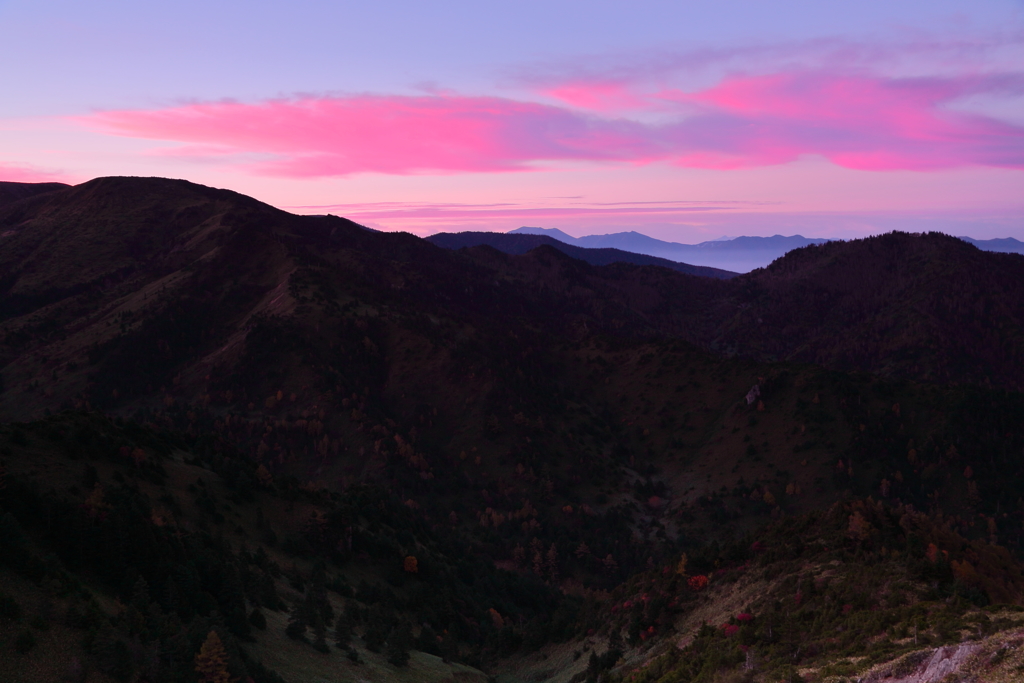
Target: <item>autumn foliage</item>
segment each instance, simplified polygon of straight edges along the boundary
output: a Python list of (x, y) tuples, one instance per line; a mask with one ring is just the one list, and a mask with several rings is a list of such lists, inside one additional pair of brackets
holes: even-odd
[(208, 635), (195, 659), (196, 665), (195, 670), (201, 683), (229, 683), (233, 682), (227, 667), (227, 654), (220, 638), (215, 631), (211, 630)]
[(698, 592), (708, 586), (709, 580), (706, 575), (696, 575), (688, 578), (687, 585), (691, 591)]

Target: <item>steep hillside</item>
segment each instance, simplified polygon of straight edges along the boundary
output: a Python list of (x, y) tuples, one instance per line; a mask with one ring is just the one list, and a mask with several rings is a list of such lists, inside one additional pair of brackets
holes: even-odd
[[(869, 499), (837, 504), (826, 511), (774, 523), (728, 550), (726, 561), (712, 567), (705, 558), (681, 556), (678, 561), (632, 577), (609, 595), (588, 600), (582, 611), (589, 636), (578, 643), (589, 658), (579, 657), (550, 680), (563, 681), (619, 680), (636, 682), (671, 681), (881, 681), (928, 683), (953, 680), (1018, 681), (1023, 659), (1017, 649), (1024, 630), (1024, 608), (1009, 603), (1020, 602), (1024, 573), (1002, 548), (960, 537), (948, 519), (915, 511), (911, 506), (887, 507)], [(534, 668), (525, 660), (520, 675)]]
[[(586, 536), (587, 523), (565, 525), (571, 544), (556, 540), (539, 558), (500, 560), (500, 538), (520, 533), (492, 513), (470, 522), (439, 514), (428, 495), (404, 500), (381, 487), (353, 485), (340, 492), (305, 483), (233, 448), (230, 429), (202, 427), (184, 411), (172, 410), (150, 425), (78, 412), (0, 428), (0, 580), (0, 642), (5, 649), (0, 668), (6, 680), (192, 680), (197, 657), (214, 632), (225, 647), (224, 668), (233, 676), (271, 683), (282, 680), (481, 681), (495, 673), (500, 681), (837, 681), (923, 672), (960, 673), (1011, 682), (1023, 663), (1017, 649), (1024, 628), (1022, 567), (998, 541), (1020, 528), (1020, 514), (976, 518), (944, 513), (930, 497), (930, 514), (880, 491), (883, 500), (853, 498), (794, 515), (795, 490), (769, 502), (770, 486), (736, 497), (774, 508), (773, 520), (729, 539), (707, 532), (624, 572), (601, 556), (601, 539)], [(537, 508), (520, 518), (536, 539), (568, 513), (539, 498)], [(655, 517), (652, 527), (665, 531), (673, 518), (724, 509), (711, 496)], [(615, 529), (613, 516), (597, 514), (606, 533)]]
[[(514, 576), (488, 565), (470, 564), (447, 529), (434, 533), (413, 512), (378, 489), (354, 486), (344, 494), (308, 488), (287, 477), (275, 478), (227, 445), (93, 415), (67, 414), (38, 423), (0, 428), (0, 452), (3, 458), (0, 527), (0, 676), (6, 681), (195, 681), (196, 655), (213, 632), (225, 647), (224, 668), (237, 680), (279, 683), (283, 672), (288, 680), (455, 681), (484, 683), (486, 676), (461, 661), (477, 662), (498, 647), (499, 639), (488, 610), (496, 607), (519, 620), (524, 632), (543, 632), (558, 596), (534, 578)], [(401, 650), (383, 644), (404, 631), (411, 635)]]

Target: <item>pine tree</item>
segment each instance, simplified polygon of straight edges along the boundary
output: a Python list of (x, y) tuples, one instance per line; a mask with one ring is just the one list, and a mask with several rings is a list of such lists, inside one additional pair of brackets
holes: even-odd
[(345, 614), (336, 620), (335, 635), (335, 644), (338, 649), (347, 650), (351, 648), (352, 630), (351, 624)]
[(551, 581), (557, 583), (559, 576), (558, 554), (556, 545), (552, 542), (545, 558), (545, 568)]
[(416, 649), (437, 656), (441, 656), (441, 650), (437, 633), (434, 630), (429, 624), (424, 624), (421, 629), (419, 637), (416, 640)]
[(291, 638), (296, 639), (300, 639), (304, 638), (309, 622), (308, 616), (307, 601), (304, 599), (295, 603), (290, 613), (286, 633)]
[(379, 652), (381, 649), (388, 634), (388, 620), (383, 611), (383, 607), (377, 606), (371, 610), (363, 638), (367, 649), (373, 652)]
[(229, 683), (233, 682), (227, 667), (227, 654), (221, 640), (215, 631), (211, 630), (202, 646), (200, 652), (195, 656), (196, 669), (200, 683)]
[(262, 611), (257, 607), (251, 611), (248, 619), (251, 625), (261, 630), (265, 630), (267, 626), (266, 618)]
[(266, 608), (276, 611), (280, 611), (282, 607), (282, 603), (280, 598), (276, 592), (276, 587), (272, 576), (264, 570), (260, 574), (258, 581), (259, 589), (259, 602)]
[(306, 609), (310, 616), (310, 626), (313, 633), (313, 647), (319, 651), (326, 653), (330, 652), (326, 640), (326, 625), (321, 611), (315, 603), (312, 591), (307, 592)]
[(402, 667), (406, 666), (410, 658), (409, 652), (412, 641), (412, 636), (408, 625), (403, 622), (394, 628), (388, 638), (386, 654), (389, 662), (398, 667)]
[(218, 601), (228, 627), (235, 635), (241, 638), (249, 638), (251, 632), (245, 608), (244, 592), (238, 572), (234, 562), (229, 560), (224, 562), (222, 574), (222, 585), (218, 597)]
[(343, 618), (348, 622), (351, 627), (362, 622), (362, 615), (359, 607), (353, 600), (349, 599), (345, 603), (343, 614)]
[(322, 560), (318, 560), (314, 565), (310, 580), (309, 590), (311, 595), (312, 605), (326, 626), (330, 626), (333, 622), (334, 617), (334, 613), (327, 594), (326, 581), (325, 565)]
[(620, 629), (613, 625), (609, 634), (608, 647), (609, 650), (622, 650), (623, 646)]

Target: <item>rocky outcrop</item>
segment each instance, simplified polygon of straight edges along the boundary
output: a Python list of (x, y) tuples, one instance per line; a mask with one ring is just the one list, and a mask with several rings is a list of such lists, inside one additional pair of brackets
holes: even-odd
[(939, 683), (952, 674), (958, 673), (968, 661), (981, 647), (975, 643), (964, 643), (942, 647), (932, 650), (925, 650), (909, 654), (870, 673), (860, 679), (860, 683)]

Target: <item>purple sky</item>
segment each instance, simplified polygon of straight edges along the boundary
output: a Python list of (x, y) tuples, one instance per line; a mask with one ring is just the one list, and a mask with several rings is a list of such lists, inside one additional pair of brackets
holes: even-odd
[(792, 234), (847, 238), (896, 229), (1024, 239), (1024, 1), (802, 2), (518, 2), (512, 3), (176, 2), (0, 0), (0, 63), (5, 64), (0, 113), (0, 179), (81, 181), (101, 175), (161, 175), (231, 188), (295, 212), (342, 214), (378, 228), (425, 233), (470, 229), (507, 230), (523, 225), (556, 227), (575, 235), (632, 230), (675, 241), (696, 242), (725, 235)]

